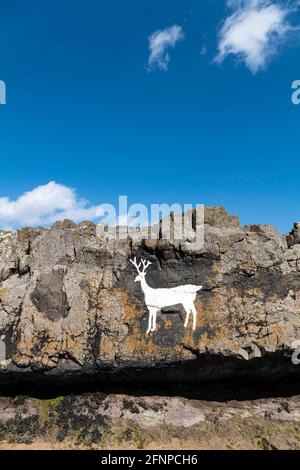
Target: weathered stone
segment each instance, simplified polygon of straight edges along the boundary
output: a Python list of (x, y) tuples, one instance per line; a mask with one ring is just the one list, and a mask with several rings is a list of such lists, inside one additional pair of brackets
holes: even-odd
[(299, 244), (300, 242), (300, 223), (295, 223), (293, 228), (290, 234), (288, 235), (287, 240), (288, 244), (290, 247), (296, 244)]
[(181, 397), (143, 396), (132, 396), (120, 394), (107, 395), (99, 392), (44, 399), (19, 396), (14, 398), (0, 397), (0, 449), (139, 449), (188, 449), (256, 449), (261, 450), (282, 449), (299, 450), (300, 417), (299, 413), (300, 397), (259, 399), (241, 402), (233, 401), (221, 403)]
[[(53, 383), (94, 380), (122, 382), (200, 382), (235, 377), (245, 378), (276, 377), (299, 374), (299, 367), (292, 364), (291, 359), (295, 341), (300, 339), (300, 242), (297, 224), (289, 236), (283, 236), (271, 227), (263, 225), (239, 226), (238, 218), (227, 214), (224, 208), (208, 207), (205, 212), (205, 244), (193, 253), (185, 240), (118, 240), (105, 236), (97, 237), (95, 224), (84, 222), (78, 225), (70, 221), (57, 222), (49, 229), (29, 228), (14, 232), (0, 232), (0, 334), (6, 346), (6, 361), (0, 363), (0, 382), (24, 380)], [(128, 260), (134, 256), (152, 261), (147, 273), (147, 281), (151, 287), (174, 287), (185, 284), (203, 285), (195, 301), (197, 312), (197, 330), (182, 326), (185, 313), (179, 305), (159, 312), (157, 330), (146, 336), (148, 314), (140, 284), (133, 281), (137, 274)]]

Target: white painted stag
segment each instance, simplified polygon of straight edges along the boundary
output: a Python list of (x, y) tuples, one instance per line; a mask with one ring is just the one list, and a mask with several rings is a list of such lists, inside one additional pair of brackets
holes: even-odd
[(135, 256), (134, 260), (130, 260), (136, 269), (138, 274), (134, 281), (135, 282), (140, 282), (144, 295), (147, 308), (149, 312), (149, 317), (147, 334), (151, 331), (155, 331), (156, 327), (156, 320), (157, 312), (163, 308), (181, 304), (186, 312), (186, 318), (184, 324), (185, 329), (188, 325), (190, 313), (193, 315), (193, 322), (192, 329), (196, 330), (196, 309), (194, 303), (198, 291), (202, 289), (202, 286), (188, 285), (184, 285), (172, 288), (151, 288), (147, 283), (145, 278), (147, 269), (152, 262), (143, 259), (138, 263)]

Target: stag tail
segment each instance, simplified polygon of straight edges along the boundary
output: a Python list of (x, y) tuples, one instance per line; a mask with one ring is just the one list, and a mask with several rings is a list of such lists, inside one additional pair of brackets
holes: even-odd
[(190, 294), (195, 294), (202, 289), (203, 286), (187, 285), (182, 285), (184, 286), (179, 286), (174, 288), (175, 291)]

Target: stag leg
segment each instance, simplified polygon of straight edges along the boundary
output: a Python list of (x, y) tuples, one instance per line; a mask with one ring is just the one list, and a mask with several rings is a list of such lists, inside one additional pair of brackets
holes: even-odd
[(194, 304), (192, 304), (191, 308), (193, 316), (193, 330), (197, 329), (196, 328), (196, 318), (197, 312)]
[(156, 327), (156, 319), (157, 309), (152, 307), (148, 308), (149, 312), (148, 327), (146, 334), (147, 334), (151, 331), (155, 331)]
[(186, 318), (184, 323), (184, 327), (187, 328), (189, 320), (190, 313), (191, 309), (189, 305), (183, 305), (184, 308), (186, 312)]
[(157, 309), (153, 309), (152, 314), (152, 327), (151, 331), (155, 331), (156, 327), (156, 321), (157, 313)]
[(149, 309), (148, 325), (148, 327), (146, 333), (147, 335), (151, 330), (152, 332), (152, 309)]

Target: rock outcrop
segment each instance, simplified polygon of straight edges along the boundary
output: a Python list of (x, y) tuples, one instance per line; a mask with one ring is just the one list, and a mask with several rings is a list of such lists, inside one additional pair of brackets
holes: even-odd
[[(292, 364), (291, 355), (300, 336), (300, 231), (298, 223), (289, 235), (280, 235), (273, 227), (262, 225), (249, 225), (241, 227), (237, 218), (229, 215), (223, 208), (209, 207), (205, 210), (205, 242), (202, 248), (192, 253), (185, 242), (158, 240), (114, 240), (96, 235), (96, 226), (90, 222), (83, 222), (77, 225), (70, 221), (57, 222), (50, 228), (25, 228), (16, 232), (0, 232), (0, 336), (5, 352), (0, 363), (0, 383), (8, 383), (34, 379), (35, 383), (67, 383), (93, 381), (108, 381), (121, 383), (140, 382), (174, 382), (191, 383), (234, 378), (276, 378), (299, 374), (300, 367)], [(148, 313), (139, 283), (133, 283), (136, 274), (128, 259), (134, 256), (153, 262), (147, 272), (147, 281), (151, 287), (172, 287), (185, 284), (203, 285), (195, 301), (197, 312), (197, 327), (195, 331), (183, 326), (184, 313), (179, 306), (169, 308), (158, 314), (156, 331), (146, 335)]]
[(300, 417), (299, 413), (300, 397), (269, 399), (260, 399), (255, 401), (222, 403), (199, 401), (180, 397), (142, 396), (137, 397), (119, 394), (88, 393), (55, 398), (44, 400), (22, 396), (0, 398), (0, 449), (106, 449), (168, 449), (222, 449), (226, 450), (239, 449), (299, 449)]

